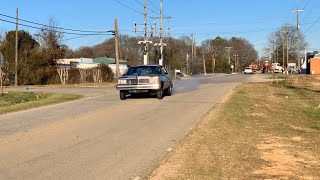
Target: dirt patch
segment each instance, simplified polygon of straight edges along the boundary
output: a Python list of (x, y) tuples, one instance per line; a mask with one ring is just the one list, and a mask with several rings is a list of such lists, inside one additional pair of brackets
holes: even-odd
[(306, 166), (319, 168), (319, 159), (311, 153), (296, 146), (295, 142), (300, 142), (304, 140), (300, 137), (293, 137), (289, 139), (278, 137), (266, 137), (262, 143), (257, 146), (261, 153), (261, 158), (267, 163), (260, 169), (255, 171), (254, 174), (263, 176), (272, 177), (276, 177), (282, 179), (288, 179), (292, 178), (297, 177), (304, 179), (317, 179), (313, 175), (306, 172), (303, 173), (301, 172)]
[(252, 117), (261, 118), (265, 118), (269, 117), (265, 114), (261, 112), (254, 112), (249, 115)]

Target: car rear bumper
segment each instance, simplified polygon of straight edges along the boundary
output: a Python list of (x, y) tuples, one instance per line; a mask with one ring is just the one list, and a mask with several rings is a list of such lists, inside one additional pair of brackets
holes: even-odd
[(116, 86), (117, 90), (157, 90), (161, 89), (161, 85), (159, 84), (147, 84), (143, 85), (118, 85)]

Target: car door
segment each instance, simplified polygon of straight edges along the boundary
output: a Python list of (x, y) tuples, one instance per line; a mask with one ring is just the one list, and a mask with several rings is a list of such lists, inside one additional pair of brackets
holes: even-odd
[(171, 78), (169, 74), (168, 73), (165, 68), (162, 68), (162, 73), (164, 81), (164, 87), (162, 88), (166, 89), (170, 87), (171, 83)]

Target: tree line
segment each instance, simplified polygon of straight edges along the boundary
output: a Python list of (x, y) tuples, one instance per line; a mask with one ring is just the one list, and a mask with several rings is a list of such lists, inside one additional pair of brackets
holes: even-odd
[[(163, 38), (167, 45), (164, 51), (164, 62), (168, 68), (186, 70), (188, 64), (189, 64), (189, 72), (196, 74), (203, 73), (203, 54), (205, 60), (207, 72), (218, 72), (227, 73), (231, 71), (229, 62), (229, 55), (224, 47), (233, 47), (230, 53), (231, 64), (234, 64), (237, 57), (237, 71), (240, 71), (258, 59), (258, 54), (253, 45), (243, 38), (234, 37), (230, 39), (218, 37), (214, 39), (206, 39), (199, 45), (195, 45), (195, 54), (193, 59), (189, 58), (189, 62), (187, 63), (187, 53), (191, 58), (193, 40), (188, 36), (183, 36), (179, 38)], [(131, 37), (127, 35), (120, 36), (120, 58), (128, 60), (128, 65), (138, 65), (143, 63), (143, 48), (137, 42), (143, 38), (141, 37)], [(71, 58), (86, 57), (99, 57), (103, 56), (110, 57), (115, 57), (114, 38), (110, 38), (100, 44), (90, 47), (81, 47), (71, 53)], [(149, 59), (150, 63), (157, 64), (160, 57), (160, 52), (159, 47), (149, 46)], [(213, 69), (212, 58), (212, 53), (214, 53), (215, 63), (215, 69)], [(151, 42), (157, 42), (160, 40), (156, 38), (151, 38)]]
[[(296, 26), (285, 24), (284, 25), (269, 35), (265, 49), (265, 56), (260, 58), (262, 58), (262, 60), (267, 60), (273, 62), (277, 62), (283, 65), (283, 63), (286, 67), (287, 63), (294, 63), (298, 64), (301, 63), (301, 59), (305, 59), (303, 54), (306, 49), (308, 49), (308, 44), (305, 37), (304, 33), (301, 32), (301, 30), (296, 28)], [(314, 55), (318, 53), (318, 51), (315, 51), (311, 52), (307, 52), (307, 55)], [(298, 59), (299, 56), (299, 61)]]
[[(92, 46), (83, 47), (73, 50), (63, 43), (63, 33), (59, 32), (53, 19), (50, 19), (48, 26), (44, 26), (42, 30), (32, 35), (28, 31), (22, 30), (18, 31), (18, 84), (57, 84), (62, 83), (61, 78), (58, 74), (56, 60), (64, 58), (78, 58), (83, 57), (87, 58), (104, 57), (115, 57), (115, 42), (114, 38), (110, 38), (99, 44)], [(195, 53), (194, 58), (190, 58), (188, 64), (187, 61), (187, 54), (191, 55), (191, 51), (193, 43), (191, 37), (185, 36), (178, 38), (165, 38), (164, 41), (169, 45), (165, 48), (164, 57), (165, 65), (171, 69), (180, 69), (186, 72), (187, 66), (189, 63), (189, 72), (193, 74), (203, 73), (203, 56), (205, 60), (207, 72), (222, 72), (226, 73), (230, 72), (230, 65), (228, 62), (229, 58), (225, 48), (229, 46), (233, 48), (230, 54), (231, 58), (231, 64), (237, 62), (237, 71), (243, 69), (251, 63), (257, 60), (258, 56), (257, 52), (252, 45), (246, 39), (234, 37), (230, 39), (218, 37), (212, 39), (208, 39), (195, 46)], [(4, 34), (0, 40), (0, 52), (4, 55), (5, 62), (3, 69), (5, 75), (4, 79), (7, 85), (13, 85), (15, 73), (15, 31), (9, 31)], [(120, 38), (120, 58), (128, 61), (128, 65), (142, 65), (144, 49), (137, 42), (143, 37), (133, 37), (123, 34)], [(151, 64), (157, 64), (160, 57), (160, 49), (151, 45), (149, 48), (149, 58)], [(68, 77), (71, 83), (83, 82), (84, 77), (80, 76), (81, 72), (73, 72), (69, 75), (77, 74), (78, 78)], [(99, 79), (110, 79), (110, 69), (106, 71), (106, 78)], [(213, 70), (212, 56), (213, 51), (215, 59), (215, 66)], [(158, 38), (152, 38), (152, 42), (157, 42)], [(236, 60), (233, 55), (238, 55)], [(104, 70), (106, 67), (99, 66)]]

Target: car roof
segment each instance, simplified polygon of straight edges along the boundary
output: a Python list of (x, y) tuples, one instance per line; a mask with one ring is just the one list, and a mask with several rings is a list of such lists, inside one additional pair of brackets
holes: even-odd
[(141, 65), (137, 66), (129, 66), (134, 68), (145, 67), (158, 67), (162, 68), (164, 66), (158, 65)]

